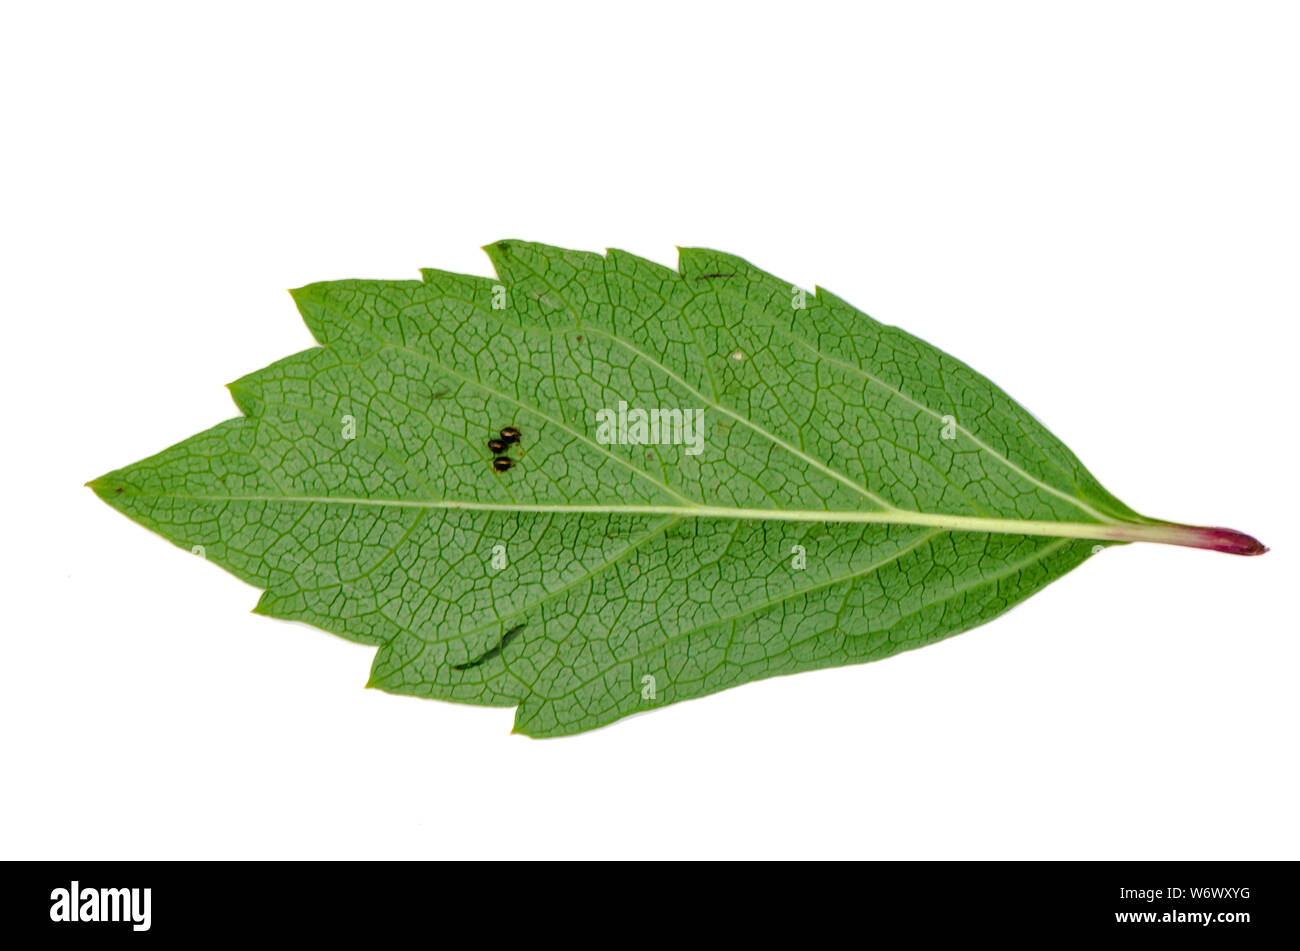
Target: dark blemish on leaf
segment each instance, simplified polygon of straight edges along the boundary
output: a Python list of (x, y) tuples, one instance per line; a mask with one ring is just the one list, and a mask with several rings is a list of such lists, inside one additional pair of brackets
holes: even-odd
[(493, 459), (492, 465), (495, 471), (499, 473), (505, 472), (514, 466), (515, 462), (512, 458), (504, 456), (499, 456)]
[(114, 492), (116, 493), (114, 494), (122, 494), (124, 490), (123, 487), (120, 486), (115, 488)]
[(710, 272), (705, 274), (697, 275), (695, 279), (698, 280), (707, 280), (714, 279), (736, 277), (735, 273)]
[(520, 430), (513, 426), (509, 426), (500, 430), (499, 434), (501, 439), (508, 444), (516, 443), (520, 441), (522, 434)]
[(452, 665), (453, 669), (464, 670), (478, 666), (500, 655), (504, 649), (518, 634), (524, 628), (522, 623), (507, 631), (498, 644), (476, 659), (467, 662), (463, 664)]
[(519, 624), (505, 633), (497, 650), (503, 650), (522, 630), (525, 625)]
[(432, 393), (431, 398), (436, 400), (445, 398), (449, 392), (447, 389), (440, 389)]
[(583, 341), (584, 337), (580, 334), (578, 334), (575, 339), (579, 342)]
[(490, 451), (495, 455), (499, 455), (506, 451), (507, 444), (504, 440), (498, 439), (490, 439), (487, 444)]

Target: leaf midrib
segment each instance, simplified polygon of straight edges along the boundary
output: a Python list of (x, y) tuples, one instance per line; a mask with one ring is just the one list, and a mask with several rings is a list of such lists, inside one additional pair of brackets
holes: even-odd
[(748, 508), (706, 505), (501, 503), (452, 500), (389, 499), (368, 497), (249, 494), (208, 495), (132, 489), (130, 494), (139, 497), (160, 497), (208, 503), (286, 503), (429, 509), (494, 513), (581, 515), (659, 515), (703, 518), (853, 524), (905, 524), (968, 532), (1122, 541), (1140, 540), (1170, 527), (1165, 525), (1111, 524), (1088, 522), (1037, 521), (895, 510), (890, 512), (850, 510)]

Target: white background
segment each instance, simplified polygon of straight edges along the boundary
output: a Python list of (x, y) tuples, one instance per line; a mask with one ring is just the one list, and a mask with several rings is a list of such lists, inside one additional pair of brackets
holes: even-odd
[[(11, 4), (0, 22), (3, 454), (0, 855), (7, 858), (689, 856), (1300, 858), (1297, 747), (1297, 264), (1300, 260), (1297, 7), (1264, 3), (1049, 3), (513, 5), (509, 4)], [(1151, 516), (1246, 529), (1275, 549), (1254, 559), (1152, 545), (1110, 549), (1004, 617), (974, 632), (882, 663), (768, 680), (561, 741), (510, 736), (512, 712), (415, 700), (363, 689), (372, 651), (310, 628), (250, 615), (258, 592), (140, 528), (98, 501), (82, 483), (236, 414), (222, 384), (312, 343), (284, 288), (341, 277), (413, 277), (421, 265), (490, 274), (481, 245), (503, 237), (595, 250), (614, 246), (674, 265), (676, 244), (721, 247), (804, 286), (818, 284), (970, 362), (1040, 416), (1120, 498)]]

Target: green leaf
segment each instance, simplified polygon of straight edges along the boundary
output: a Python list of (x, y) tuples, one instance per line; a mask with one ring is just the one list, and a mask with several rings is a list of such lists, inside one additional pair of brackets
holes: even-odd
[[(575, 733), (639, 712), (774, 675), (874, 660), (967, 630), (1019, 603), (1109, 543), (1145, 540), (1257, 555), (1264, 547), (1241, 533), (1171, 524), (1141, 517), (1105, 490), (1066, 447), (991, 382), (925, 342), (873, 320), (823, 289), (808, 294), (730, 254), (682, 249), (678, 272), (616, 250), (602, 256), (516, 241), (488, 247), (499, 280), (425, 270), (423, 281), (338, 281), (311, 285), (292, 293), (320, 347), (298, 353), (229, 385), (243, 415), (91, 483), (99, 496), (136, 521), (263, 589), (257, 612), (302, 621), (377, 648), (369, 684), (394, 693), (517, 708), (515, 730), (537, 736)], [(505, 452), (516, 464), (497, 472), (487, 442), (508, 426), (522, 434)], [(655, 433), (640, 433), (635, 410), (666, 410)]]

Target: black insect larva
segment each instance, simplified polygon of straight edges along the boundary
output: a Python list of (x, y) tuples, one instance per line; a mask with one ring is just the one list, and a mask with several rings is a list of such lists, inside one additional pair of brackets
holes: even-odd
[(495, 455), (499, 455), (505, 451), (507, 447), (507, 443), (503, 440), (499, 439), (490, 439), (487, 444), (490, 451)]
[(500, 472), (504, 472), (511, 468), (515, 463), (514, 459), (504, 456), (500, 456), (493, 459), (492, 465), (495, 471)]
[(500, 429), (500, 438), (508, 444), (519, 442), (522, 434), (518, 428), (512, 426)]

